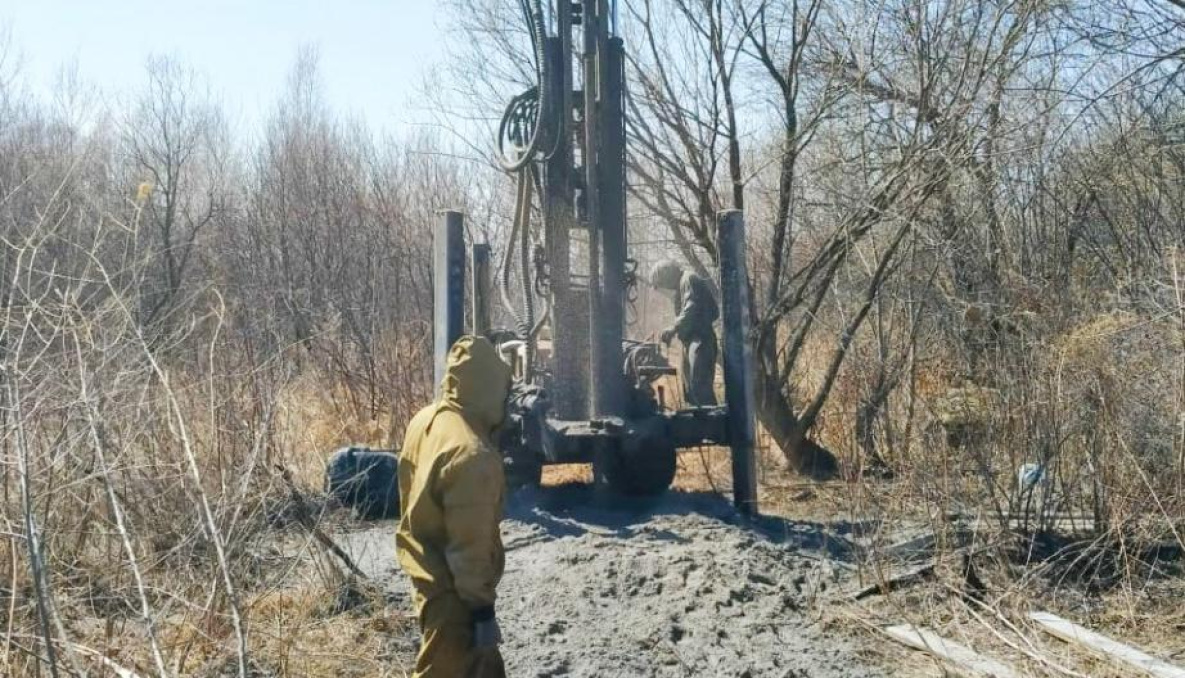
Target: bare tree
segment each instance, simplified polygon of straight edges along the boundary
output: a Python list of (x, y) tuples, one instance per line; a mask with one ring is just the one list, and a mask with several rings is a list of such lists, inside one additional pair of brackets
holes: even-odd
[(140, 245), (146, 257), (155, 263), (145, 271), (143, 297), (139, 311), (141, 322), (146, 326), (152, 325), (168, 314), (182, 292), (193, 265), (198, 241), (229, 209), (224, 165), (228, 151), (223, 141), (224, 124), (193, 72), (171, 58), (154, 56), (147, 64), (147, 86), (123, 124), (123, 139), (132, 165), (130, 179), (134, 184), (134, 196), (145, 205), (144, 236)]

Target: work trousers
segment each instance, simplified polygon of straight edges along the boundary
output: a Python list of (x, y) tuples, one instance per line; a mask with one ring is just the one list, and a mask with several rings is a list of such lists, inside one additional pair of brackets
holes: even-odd
[(718, 352), (717, 340), (714, 332), (708, 332), (685, 338), (683, 349), (682, 366), (683, 398), (687, 406), (716, 406), (717, 401), (714, 389), (716, 363)]
[(446, 592), (426, 599), (418, 593), (413, 594), (415, 606), (421, 631), (421, 643), (412, 678), (505, 678), (505, 671), (502, 658), (497, 648), (474, 650), (472, 634), (472, 616), (469, 608), (454, 592)]

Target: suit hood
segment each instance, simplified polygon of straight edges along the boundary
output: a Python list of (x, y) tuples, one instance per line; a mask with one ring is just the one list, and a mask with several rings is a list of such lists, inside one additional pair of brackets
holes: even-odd
[(671, 290), (677, 290), (683, 276), (683, 269), (680, 264), (672, 260), (665, 260), (658, 263), (651, 272), (650, 282), (656, 289)]
[(506, 402), (511, 384), (511, 368), (498, 355), (492, 343), (483, 337), (463, 336), (453, 345), (447, 357), (445, 373), (441, 386), (441, 396), (438, 411), (446, 409), (460, 413), (479, 436), (487, 438), (494, 429), (502, 423), (506, 413)]

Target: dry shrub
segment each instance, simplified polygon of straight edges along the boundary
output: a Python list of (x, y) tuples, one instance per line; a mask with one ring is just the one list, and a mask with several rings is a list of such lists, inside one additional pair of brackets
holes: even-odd
[(341, 446), (350, 444), (386, 448), (392, 445), (388, 427), (380, 417), (372, 417), (369, 412), (359, 412), (345, 395), (348, 390), (345, 386), (326, 384), (323, 379), (313, 375), (304, 375), (283, 388), (277, 396), (276, 436), (278, 447), (288, 451), (287, 459), (294, 470), (294, 475), (307, 486), (316, 487), (320, 485), (324, 463), (329, 453)]
[[(1169, 561), (1185, 547), (1185, 332), (1181, 314), (1174, 311), (1172, 278), (1147, 284), (1161, 291), (1101, 307), (1098, 290), (1085, 290), (1082, 300), (1069, 295), (1060, 304), (1030, 290), (1036, 284), (1018, 285), (1019, 306), (998, 305), (973, 312), (941, 301), (919, 317), (923, 326), (912, 349), (906, 337), (910, 322), (890, 306), (877, 326), (856, 338), (814, 432), (823, 444), (841, 454), (849, 471), (843, 504), (848, 514), (879, 520), (874, 546), (883, 547), (925, 531), (934, 531), (940, 551), (965, 544), (970, 526), (973, 544), (1014, 562), (999, 569), (1005, 586), (1025, 589), (1035, 581), (1096, 591), (1116, 589), (1138, 592), (1180, 570)], [(809, 344), (794, 384), (801, 393), (816, 390), (834, 345), (822, 340)], [(787, 497), (807, 494), (793, 482), (783, 489), (770, 483), (762, 505), (802, 516), (810, 507)], [(862, 421), (881, 375), (893, 387), (873, 419)], [(1043, 476), (1030, 490), (1019, 485), (1018, 474), (1025, 465), (1040, 465)], [(893, 479), (863, 476), (873, 460), (886, 462)]]
[(1057, 418), (1063, 422), (1064, 442), (1059, 468), (1090, 470), (1078, 477), (1075, 484), (1062, 483), (1067, 495), (1076, 490), (1090, 500), (1081, 507), (1092, 511), (1103, 525), (1152, 528), (1163, 537), (1185, 517), (1182, 489), (1185, 485), (1185, 465), (1179, 436), (1184, 398), (1181, 367), (1185, 358), (1185, 335), (1175, 319), (1142, 316), (1129, 312), (1100, 314), (1076, 327), (1051, 344), (1048, 359), (1055, 378)]
[[(259, 616), (253, 608), (256, 596), (283, 584), (285, 559), (274, 547), (276, 528), (284, 525), (290, 498), (274, 467), (285, 465), (315, 494), (327, 455), (342, 444), (390, 445), (395, 420), (404, 420), (428, 389), (404, 366), (402, 382), (379, 371), (382, 366), (415, 357), (423, 336), (378, 338), (382, 357), (360, 367), (356, 356), (327, 358), (302, 346), (259, 357), (243, 347), (239, 333), (227, 332), (217, 298), (197, 293), (178, 310), (189, 320), (146, 329), (135, 314), (135, 284), (117, 285), (105, 265), (95, 259), (48, 295), (34, 275), (47, 265), (33, 249), (24, 264), (33, 283), (11, 290), (15, 301), (0, 323), (9, 342), (2, 389), (5, 463), (0, 495), (6, 542), (4, 613), (13, 643), (5, 652), (9, 664), (29, 671), (52, 647), (57, 661), (81, 667), (94, 661), (95, 651), (149, 673), (172, 673), (182, 666), (208, 672), (204, 660), (249, 661), (256, 672), (313, 676), (287, 664), (297, 656), (304, 667), (322, 666), (292, 643), (321, 643), (337, 631), (322, 620), (295, 625), (293, 633), (247, 635)], [(374, 666), (356, 667), (354, 675), (375, 675)], [(351, 675), (348, 670), (324, 668), (323, 675)], [(274, 625), (284, 618), (274, 614), (260, 622)]]
[[(403, 675), (394, 669), (396, 654), (409, 650), (392, 645), (395, 639), (406, 635), (414, 620), (373, 592), (362, 608), (343, 612), (334, 611), (334, 595), (319, 584), (264, 591), (245, 600), (258, 669), (263, 675), (323, 677)], [(228, 629), (214, 629), (190, 622), (167, 626), (163, 634), (168, 648), (184, 658), (179, 675), (214, 676), (235, 672), (226, 670), (233, 652), (228, 645)]]

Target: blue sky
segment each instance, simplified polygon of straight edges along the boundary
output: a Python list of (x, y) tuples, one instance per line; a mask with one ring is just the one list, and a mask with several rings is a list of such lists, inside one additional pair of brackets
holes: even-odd
[(442, 14), (432, 0), (131, 0), (0, 0), (0, 29), (7, 28), (20, 57), (20, 79), (39, 95), (47, 96), (62, 66), (76, 59), (83, 79), (111, 94), (136, 90), (144, 81), (144, 64), (150, 53), (175, 56), (201, 74), (232, 115), (254, 128), (265, 117), (282, 89), (299, 47), (309, 43), (319, 49), (321, 73), (330, 104), (339, 112), (363, 115), (375, 130), (404, 132), (427, 116), (411, 105), (419, 85), (443, 53)]

